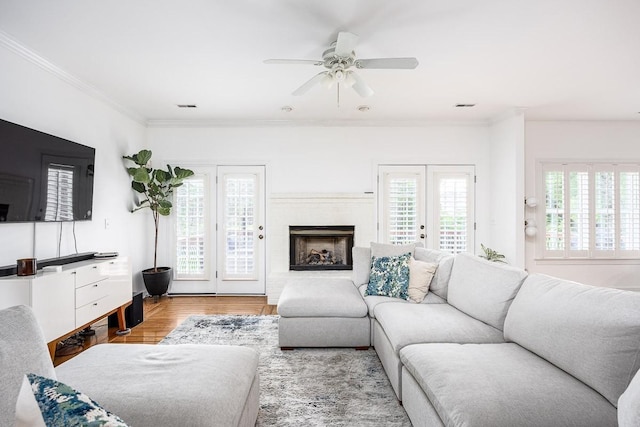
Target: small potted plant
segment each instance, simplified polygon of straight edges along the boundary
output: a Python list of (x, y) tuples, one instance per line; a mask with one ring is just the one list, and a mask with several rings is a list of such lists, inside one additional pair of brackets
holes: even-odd
[(123, 156), (124, 159), (133, 162), (135, 166), (126, 168), (132, 179), (131, 186), (134, 191), (145, 197), (132, 212), (147, 208), (151, 210), (155, 229), (153, 267), (142, 271), (143, 279), (148, 293), (153, 296), (158, 297), (166, 293), (170, 284), (172, 275), (171, 267), (157, 267), (157, 260), (159, 222), (160, 216), (170, 216), (172, 205), (171, 200), (174, 189), (182, 185), (184, 180), (195, 173), (191, 170), (167, 165), (166, 170), (160, 169), (153, 169), (149, 165), (152, 155), (151, 150), (143, 150), (130, 156)]
[(481, 249), (483, 250), (484, 254), (479, 256), (480, 257), (493, 262), (506, 263), (504, 255), (490, 248), (486, 247), (481, 243)]

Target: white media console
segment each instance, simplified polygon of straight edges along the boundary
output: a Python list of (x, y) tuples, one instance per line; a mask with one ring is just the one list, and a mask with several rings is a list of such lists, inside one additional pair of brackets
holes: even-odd
[(20, 277), (15, 275), (0, 278), (0, 309), (22, 304), (32, 307), (44, 333), (52, 358), (54, 357), (57, 343), (112, 313), (118, 313), (119, 330), (126, 330), (124, 310), (132, 302), (132, 276), (131, 265), (127, 257), (118, 257), (111, 259), (92, 259), (63, 265), (61, 271), (39, 271), (36, 275)]

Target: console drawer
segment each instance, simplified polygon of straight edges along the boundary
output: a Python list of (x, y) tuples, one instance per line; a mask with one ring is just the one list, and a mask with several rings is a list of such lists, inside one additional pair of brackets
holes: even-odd
[(93, 301), (98, 300), (105, 297), (109, 294), (109, 283), (104, 279), (98, 282), (92, 283), (76, 289), (75, 293), (76, 295), (76, 302), (75, 307), (78, 308), (84, 306)]
[(90, 322), (97, 318), (103, 316), (108, 310), (108, 299), (106, 296), (100, 299), (89, 303), (83, 306), (76, 309), (76, 327), (81, 327), (81, 326)]
[(76, 269), (76, 277), (75, 281), (76, 285), (76, 289), (92, 283), (103, 280), (109, 277), (108, 271), (100, 264), (104, 263), (94, 263), (96, 264), (81, 267)]

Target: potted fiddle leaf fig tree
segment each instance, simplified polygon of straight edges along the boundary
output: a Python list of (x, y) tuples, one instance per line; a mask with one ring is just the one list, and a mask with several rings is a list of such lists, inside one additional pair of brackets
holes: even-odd
[(172, 275), (171, 267), (157, 267), (157, 261), (159, 224), (160, 216), (170, 216), (172, 205), (171, 200), (174, 189), (182, 185), (184, 180), (195, 173), (191, 170), (167, 165), (167, 169), (155, 169), (149, 166), (153, 151), (143, 149), (139, 152), (130, 156), (123, 156), (124, 159), (134, 163), (134, 166), (126, 168), (132, 180), (131, 186), (134, 191), (140, 194), (143, 198), (132, 212), (144, 209), (151, 209), (155, 230), (153, 267), (142, 271), (143, 279), (148, 293), (154, 297), (158, 297), (166, 293), (170, 284)]

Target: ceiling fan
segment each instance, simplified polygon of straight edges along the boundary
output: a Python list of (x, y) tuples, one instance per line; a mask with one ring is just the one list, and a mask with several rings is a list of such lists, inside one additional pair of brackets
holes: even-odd
[(294, 91), (292, 94), (296, 96), (302, 95), (318, 84), (330, 88), (336, 83), (338, 88), (342, 85), (351, 88), (362, 97), (370, 97), (374, 92), (352, 68), (361, 69), (415, 69), (418, 65), (418, 61), (415, 57), (392, 58), (357, 59), (354, 49), (358, 39), (358, 35), (348, 32), (339, 32), (337, 38), (323, 54), (322, 60), (284, 59), (268, 59), (263, 62), (269, 64), (295, 64), (323, 66), (326, 70), (317, 74)]

